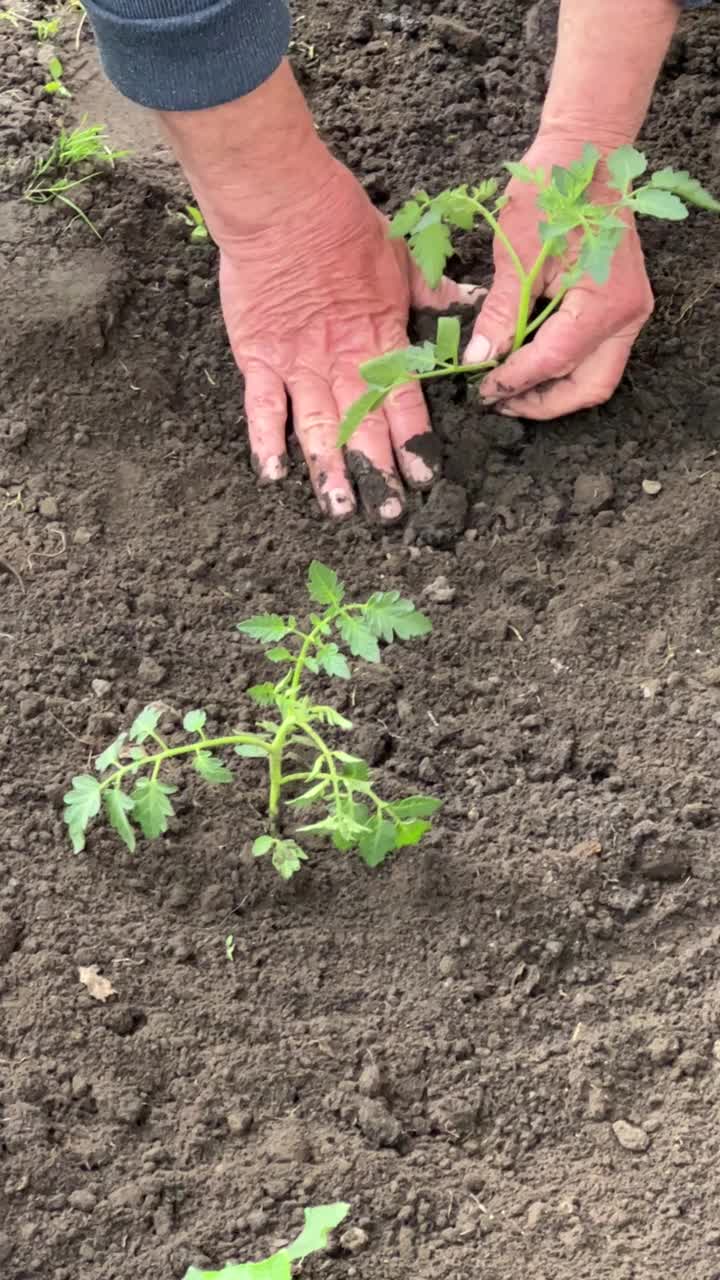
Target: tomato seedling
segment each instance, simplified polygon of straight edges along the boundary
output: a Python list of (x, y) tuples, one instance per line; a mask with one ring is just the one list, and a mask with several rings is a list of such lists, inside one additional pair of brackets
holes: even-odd
[[(240, 632), (264, 644), (268, 661), (284, 669), (280, 679), (250, 687), (249, 698), (275, 718), (259, 719), (254, 732), (238, 732), (210, 737), (205, 734), (206, 713), (199, 708), (184, 715), (183, 729), (193, 740), (172, 746), (158, 733), (163, 708), (152, 704), (139, 713), (129, 731), (121, 734), (95, 761), (97, 776), (86, 774), (72, 778), (72, 788), (65, 796), (65, 818), (75, 852), (82, 852), (89, 823), (104, 809), (108, 821), (132, 853), (136, 846), (135, 823), (148, 840), (166, 833), (173, 810), (171, 796), (178, 788), (161, 775), (164, 766), (187, 761), (207, 783), (220, 784), (234, 782), (234, 774), (216, 752), (232, 748), (238, 756), (264, 760), (268, 776), (268, 830), (254, 841), (253, 852), (257, 857), (268, 855), (279, 874), (288, 880), (308, 857), (296, 837), (304, 833), (328, 836), (340, 852), (356, 851), (368, 867), (380, 865), (392, 850), (417, 844), (430, 829), (429, 818), (441, 807), (438, 799), (420, 794), (387, 803), (377, 795), (367, 762), (327, 742), (325, 727), (347, 731), (353, 724), (332, 705), (316, 702), (302, 687), (307, 674), (349, 680), (351, 672), (346, 653), (374, 664), (381, 661), (380, 643), (426, 636), (431, 630), (431, 621), (396, 591), (376, 592), (364, 604), (345, 601), (345, 588), (333, 571), (315, 560), (310, 567), (307, 584), (310, 597), (324, 612), (311, 614), (302, 628), (294, 616), (259, 615), (237, 625)], [(297, 828), (291, 837), (283, 831), (283, 809), (301, 810), (321, 806), (325, 815)]]
[(311, 1254), (326, 1249), (330, 1232), (337, 1228), (347, 1215), (350, 1208), (348, 1203), (338, 1202), (331, 1204), (305, 1209), (304, 1214), (305, 1222), (303, 1230), (297, 1238), (282, 1249), (260, 1261), (252, 1263), (229, 1263), (220, 1271), (204, 1271), (191, 1266), (183, 1280), (291, 1280), (293, 1263), (302, 1260)]
[[(596, 203), (590, 191), (601, 156), (596, 147), (586, 143), (580, 158), (567, 167), (553, 166), (549, 176), (544, 169), (508, 162), (504, 166), (511, 176), (538, 189), (540, 249), (534, 262), (527, 268), (503, 227), (500, 214), (512, 196), (498, 194), (501, 182), (493, 178), (472, 189), (465, 185), (431, 196), (421, 190), (398, 211), (390, 225), (390, 236), (404, 239), (430, 287), (437, 288), (453, 252), (452, 230), (472, 231), (480, 218), (504, 247), (520, 285), (512, 352), (516, 351), (557, 310), (567, 292), (587, 276), (600, 286), (608, 282), (613, 257), (626, 231), (630, 213), (677, 222), (688, 217), (688, 205), (720, 213), (720, 203), (685, 171), (666, 168), (654, 173), (639, 187), (633, 184), (647, 172), (646, 155), (626, 144), (607, 155), (608, 187), (617, 195), (607, 203)], [(464, 366), (459, 359), (460, 321), (455, 317), (439, 319), (436, 341), (389, 352), (359, 366), (368, 388), (349, 409), (340, 426), (339, 444), (346, 444), (365, 417), (379, 407), (394, 389), (406, 383), (462, 374), (474, 376), (496, 366), (499, 361)], [(535, 288), (546, 260), (557, 259), (566, 267), (557, 291), (534, 318)]]

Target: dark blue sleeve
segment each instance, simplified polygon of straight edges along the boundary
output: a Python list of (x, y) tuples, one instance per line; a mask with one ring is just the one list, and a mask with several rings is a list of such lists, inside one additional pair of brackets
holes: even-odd
[(107, 76), (124, 95), (143, 106), (161, 110), (194, 110), (220, 105), (243, 96), (259, 86), (276, 70), (287, 50), (290, 33), (290, 18), (286, 0), (85, 0)]

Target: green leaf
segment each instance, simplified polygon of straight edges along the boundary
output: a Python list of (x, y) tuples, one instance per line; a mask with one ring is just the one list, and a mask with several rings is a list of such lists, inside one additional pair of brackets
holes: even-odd
[(233, 782), (235, 778), (231, 770), (224, 765), (219, 759), (209, 752), (204, 750), (196, 753), (193, 762), (193, 766), (200, 775), (208, 782), (215, 785)]
[(129, 732), (129, 740), (139, 744), (148, 739), (155, 730), (161, 718), (162, 708), (150, 703), (140, 712), (133, 722)]
[(53, 79), (57, 81), (61, 80), (63, 73), (63, 67), (59, 57), (53, 57), (49, 60), (48, 69)]
[(121, 838), (131, 853), (135, 851), (136, 845), (135, 833), (128, 819), (127, 815), (133, 811), (134, 805), (132, 798), (117, 787), (113, 786), (105, 790), (104, 795), (105, 805), (111, 826)]
[(685, 170), (677, 171), (667, 168), (653, 174), (650, 181), (653, 186), (674, 193), (686, 202), (708, 211), (720, 212), (720, 202)]
[(358, 851), (362, 859), (368, 867), (379, 866), (396, 846), (396, 829), (393, 823), (384, 819), (372, 821), (369, 829), (361, 838), (358, 844)]
[(544, 187), (547, 181), (545, 171), (541, 166), (533, 170), (523, 162), (505, 162), (503, 167), (508, 171), (513, 178), (526, 183), (540, 187)]
[(341, 421), (337, 438), (337, 444), (338, 448), (346, 446), (354, 433), (368, 415), (381, 405), (391, 388), (387, 387), (378, 388), (372, 387), (361, 395), (349, 408)]
[(134, 807), (134, 814), (146, 838), (153, 839), (165, 833), (168, 827), (168, 820), (174, 813), (172, 805), (168, 797), (177, 791), (177, 787), (149, 777), (138, 778), (131, 795)]
[(445, 224), (438, 221), (417, 230), (410, 241), (411, 252), (427, 283), (434, 289), (439, 286), (447, 263), (453, 255), (454, 250), (449, 230)]
[(258, 745), (250, 744), (241, 744), (234, 747), (235, 753), (239, 756), (247, 758), (267, 758), (267, 750)]
[(201, 1271), (193, 1267), (186, 1272), (184, 1280), (291, 1280), (292, 1268), (290, 1257), (286, 1250), (282, 1250), (257, 1263), (228, 1264), (220, 1271)]
[(64, 816), (75, 853), (81, 852), (85, 847), (85, 833), (89, 824), (99, 813), (101, 804), (101, 794), (99, 781), (90, 775), (77, 775), (72, 778), (72, 789), (64, 795)]
[(472, 197), (468, 193), (467, 184), (444, 192), (434, 198), (431, 205), (432, 209), (439, 212), (444, 219), (456, 228), (468, 231), (472, 230), (477, 214)]
[(454, 365), (458, 365), (459, 348), (461, 333), (461, 326), (459, 316), (445, 316), (438, 319), (435, 347), (436, 362), (449, 362)]
[(668, 191), (659, 188), (647, 187), (634, 192), (626, 201), (629, 206), (642, 215), (675, 221), (685, 220), (688, 216), (688, 210), (678, 196)]
[(346, 658), (335, 643), (329, 643), (322, 646), (317, 653), (317, 660), (320, 666), (328, 676), (344, 679), (351, 679), (351, 672)]
[(425, 834), (431, 830), (431, 824), (421, 819), (415, 819), (410, 821), (397, 824), (395, 828), (395, 845), (396, 849), (417, 845)]
[(403, 640), (428, 635), (432, 630), (432, 623), (428, 617), (416, 609), (412, 601), (402, 598), (397, 591), (372, 594), (366, 605), (365, 620), (372, 633), (390, 643), (396, 638)]
[(421, 216), (423, 211), (416, 199), (409, 199), (394, 216), (390, 223), (390, 238), (402, 238), (413, 232)]
[(310, 598), (317, 603), (329, 606), (339, 605), (344, 597), (344, 586), (335, 571), (318, 561), (314, 559), (310, 565), (308, 573), (308, 591)]
[(442, 805), (442, 801), (434, 797), (418, 795), (402, 799), (390, 805), (390, 811), (398, 821), (405, 822), (415, 819), (425, 819), (433, 816)]
[(342, 774), (344, 778), (360, 781), (367, 781), (370, 776), (370, 769), (366, 761), (361, 758), (340, 750), (333, 751), (334, 757), (343, 765)]
[(274, 838), (268, 835), (262, 835), (257, 837), (252, 846), (252, 854), (256, 857), (264, 856), (272, 849), (275, 842)]
[(307, 855), (304, 851), (294, 840), (276, 840), (271, 863), (285, 881), (289, 880), (301, 867), (303, 861), (307, 861)]
[(95, 769), (100, 773), (104, 772), (112, 767), (120, 765), (119, 754), (122, 747), (126, 742), (128, 735), (126, 732), (122, 732), (95, 760)]
[(268, 660), (274, 663), (286, 661), (294, 661), (294, 656), (285, 646), (279, 646), (268, 650), (265, 655)]
[(250, 687), (247, 691), (249, 697), (260, 706), (268, 706), (275, 705), (276, 697), (276, 693), (275, 686), (268, 682), (267, 682)]
[(254, 616), (237, 625), (237, 630), (264, 644), (272, 644), (283, 640), (292, 630), (289, 620), (276, 614), (267, 614)]
[(342, 1222), (349, 1212), (350, 1204), (342, 1202), (308, 1208), (304, 1210), (305, 1224), (301, 1234), (286, 1248), (291, 1261), (298, 1261), (313, 1253), (327, 1248), (329, 1234)]
[(303, 808), (311, 806), (315, 800), (324, 794), (330, 784), (330, 779), (326, 777), (320, 780), (299, 796), (294, 797), (287, 802), (288, 804), (298, 808)]
[(647, 159), (644, 154), (629, 144), (625, 144), (609, 154), (607, 158), (607, 163), (611, 178), (609, 185), (624, 194), (631, 187), (634, 180), (642, 175), (647, 170)]
[(578, 265), (583, 275), (588, 274), (597, 285), (604, 286), (608, 281), (615, 252), (624, 235), (625, 228), (619, 229), (611, 227), (607, 229), (602, 229), (598, 235), (588, 236), (584, 239), (578, 261)]
[(343, 716), (334, 707), (323, 705), (311, 707), (312, 718), (316, 719), (343, 729), (347, 730), (352, 728), (352, 722)]
[(485, 180), (473, 189), (472, 194), (473, 198), (479, 203), (484, 204), (494, 197), (499, 188), (499, 180), (494, 178)]
[(380, 652), (377, 640), (368, 626), (351, 615), (347, 615), (340, 618), (336, 624), (341, 637), (353, 656), (375, 663), (380, 663)]
[(183, 722), (183, 729), (189, 733), (201, 733), (205, 725), (207, 719), (207, 715), (205, 711), (201, 709), (188, 711), (185, 716)]
[(389, 390), (407, 380), (410, 375), (432, 371), (436, 364), (435, 348), (433, 344), (428, 343), (422, 346), (412, 346), (389, 352), (365, 362), (359, 367), (362, 378), (372, 386)]

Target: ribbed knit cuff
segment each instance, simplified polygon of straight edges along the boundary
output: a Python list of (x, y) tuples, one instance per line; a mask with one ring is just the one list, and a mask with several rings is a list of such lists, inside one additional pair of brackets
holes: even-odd
[(290, 35), (290, 14), (283, 0), (157, 0), (85, 0), (100, 52), (101, 60), (108, 78), (125, 96), (143, 106), (160, 110), (197, 110), (220, 105), (249, 94), (272, 75), (286, 53)]

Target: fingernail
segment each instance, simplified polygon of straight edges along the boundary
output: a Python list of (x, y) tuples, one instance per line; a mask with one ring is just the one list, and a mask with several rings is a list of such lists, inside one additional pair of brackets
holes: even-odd
[(278, 481), (284, 478), (287, 474), (287, 458), (282, 455), (274, 455), (266, 459), (263, 464), (260, 476), (260, 484), (270, 484)]
[(422, 459), (404, 449), (403, 454), (405, 462), (404, 469), (407, 478), (411, 484), (422, 488), (431, 485), (435, 478), (435, 473)]
[(330, 490), (325, 493), (324, 497), (327, 504), (327, 510), (331, 517), (337, 519), (341, 519), (350, 515), (354, 510), (355, 505), (351, 495), (346, 490)]
[(397, 521), (402, 516), (404, 508), (402, 501), (398, 497), (393, 497), (386, 500), (379, 508), (379, 517), (383, 523), (391, 523)]
[(480, 335), (474, 335), (470, 341), (465, 351), (464, 358), (467, 363), (482, 363), (490, 359), (492, 347), (488, 339)]

